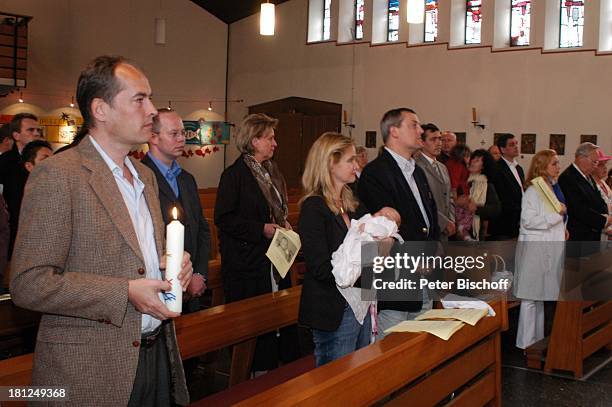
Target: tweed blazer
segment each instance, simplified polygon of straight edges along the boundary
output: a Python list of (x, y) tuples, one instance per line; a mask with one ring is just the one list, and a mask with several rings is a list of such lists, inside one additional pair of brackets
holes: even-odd
[(454, 201), (451, 195), (451, 186), (449, 174), (447, 168), (443, 163), (439, 162), (440, 175), (436, 170), (432, 164), (424, 157), (422, 153), (415, 158), (416, 164), (423, 169), (437, 206), (438, 214), (438, 223), (441, 235), (446, 236), (446, 228), (449, 222), (455, 223), (455, 206)]
[[(87, 136), (77, 147), (51, 157), (35, 167), (26, 186), (19, 229), (12, 264), (11, 294), (16, 305), (43, 313), (36, 345), (32, 385), (69, 387), (69, 405), (127, 405), (137, 369), (142, 315), (128, 300), (128, 280), (143, 278), (145, 265), (128, 211), (113, 175)], [(184, 405), (189, 400), (173, 323), (163, 325), (170, 361), (172, 385), (170, 391), (176, 403)], [(145, 186), (144, 193), (152, 218), (158, 255), (162, 253), (163, 227), (158, 195), (158, 187), (152, 172), (142, 164), (133, 160), (133, 164)]]

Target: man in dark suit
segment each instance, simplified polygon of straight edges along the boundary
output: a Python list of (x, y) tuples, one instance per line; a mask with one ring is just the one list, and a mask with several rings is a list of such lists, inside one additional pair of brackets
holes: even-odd
[[(412, 109), (398, 108), (386, 112), (381, 121), (381, 133), (385, 147), (377, 158), (365, 167), (360, 178), (358, 188), (360, 198), (370, 212), (374, 213), (385, 207), (391, 207), (398, 211), (401, 217), (399, 233), (406, 242), (416, 241), (439, 240), (440, 236), (437, 214), (437, 207), (423, 170), (414, 163), (413, 154), (423, 146), (421, 136), (423, 132), (418, 117)], [(422, 309), (422, 301), (379, 301), (379, 333), (396, 324), (411, 317), (411, 313), (418, 312)]]
[(600, 241), (602, 229), (611, 224), (612, 216), (608, 214), (607, 206), (600, 193), (591, 175), (598, 164), (598, 146), (588, 142), (580, 144), (575, 153), (575, 161), (559, 176), (559, 184), (565, 197), (568, 211), (568, 221), (567, 228), (570, 241)]
[(185, 227), (185, 236), (184, 245), (185, 251), (190, 253), (194, 271), (193, 277), (188, 288), (188, 293), (191, 298), (188, 302), (184, 312), (193, 312), (199, 310), (199, 296), (205, 291), (208, 272), (208, 265), (210, 246), (210, 228), (203, 214), (200, 202), (196, 183), (193, 175), (181, 168), (175, 160), (182, 155), (185, 144), (185, 134), (182, 119), (175, 111), (166, 108), (158, 109), (158, 115), (154, 117), (152, 127), (153, 134), (148, 143), (149, 151), (141, 162), (152, 169), (156, 177), (159, 188), (159, 198), (165, 225), (173, 221), (172, 210), (175, 206), (178, 210), (178, 218)]
[(25, 185), (29, 174), (23, 166), (21, 154), (25, 146), (33, 140), (41, 138), (41, 134), (37, 117), (29, 113), (19, 113), (14, 116), (9, 125), (9, 130), (14, 142), (12, 149), (0, 155), (0, 182), (3, 186), (3, 193), (7, 206), (10, 218), (9, 223), (10, 227), (9, 254), (10, 259), (18, 227), (19, 213), (24, 192)]
[(489, 231), (493, 240), (509, 240), (518, 238), (521, 212), (521, 205), (525, 178), (523, 169), (516, 160), (519, 155), (519, 151), (518, 140), (511, 134), (503, 134), (498, 138), (497, 145), (501, 152), (502, 156), (496, 163), (496, 173), (493, 179), (493, 183), (501, 202), (502, 208), (500, 216), (490, 222)]

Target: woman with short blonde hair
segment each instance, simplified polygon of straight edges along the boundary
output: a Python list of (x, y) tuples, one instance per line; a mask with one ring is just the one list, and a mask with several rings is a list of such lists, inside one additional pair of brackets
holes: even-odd
[(266, 131), (270, 129), (276, 129), (279, 121), (263, 113), (257, 113), (255, 114), (251, 114), (244, 118), (239, 127), (237, 136), (236, 137), (236, 146), (239, 151), (244, 154), (253, 154), (254, 150), (252, 142), (254, 138), (261, 138)]
[(538, 177), (543, 177), (548, 178), (548, 174), (547, 169), (550, 163), (557, 155), (556, 151), (551, 149), (546, 149), (538, 152), (533, 157), (525, 181), (525, 189), (527, 189), (531, 183), (532, 180)]

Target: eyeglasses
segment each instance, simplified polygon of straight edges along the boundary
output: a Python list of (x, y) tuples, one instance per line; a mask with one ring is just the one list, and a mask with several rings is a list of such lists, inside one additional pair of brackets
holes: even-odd
[[(186, 137), (187, 132), (184, 130), (180, 130), (182, 131), (178, 131), (166, 132), (170, 137), (171, 138), (175, 140), (180, 138), (181, 137), (187, 138)], [(162, 133), (160, 132), (155, 132), (155, 131), (152, 133), (159, 135)]]
[(185, 130), (180, 130), (182, 131), (175, 131), (168, 133), (172, 139), (177, 139), (181, 137), (186, 137), (186, 133), (187, 134)]

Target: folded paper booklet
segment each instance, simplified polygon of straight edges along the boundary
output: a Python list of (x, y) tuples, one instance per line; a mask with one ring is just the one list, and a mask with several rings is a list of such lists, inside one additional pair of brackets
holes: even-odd
[(459, 321), (414, 321), (404, 321), (386, 330), (385, 333), (398, 332), (427, 332), (436, 336), (444, 340), (448, 340), (452, 335), (465, 325)]
[(270, 245), (266, 253), (266, 255), (270, 260), (279, 273), (282, 278), (284, 278), (288, 272), (296, 257), (301, 246), (301, 242), (298, 234), (292, 230), (277, 228)]
[(415, 320), (421, 321), (422, 320), (456, 320), (461, 321), (473, 326), (482, 318), (486, 316), (489, 310), (485, 309), (432, 309), (415, 318)]
[(534, 178), (531, 182), (536, 188), (540, 194), (544, 199), (545, 206), (546, 206), (554, 212), (560, 213), (562, 208), (561, 204), (553, 191), (549, 185), (546, 182), (542, 176)]

